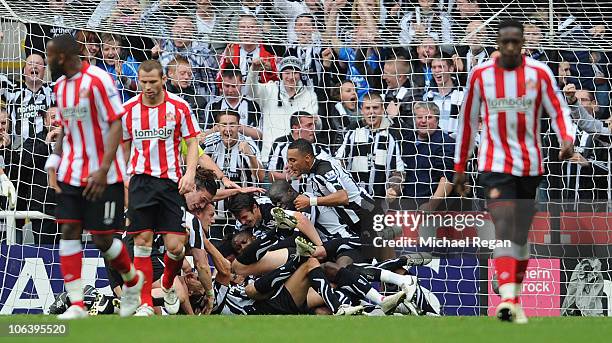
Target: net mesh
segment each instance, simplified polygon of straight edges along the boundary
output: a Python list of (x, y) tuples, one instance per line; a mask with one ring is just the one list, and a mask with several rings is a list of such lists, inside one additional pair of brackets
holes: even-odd
[[(50, 90), (54, 77), (35, 54), (44, 55), (46, 41), (57, 35), (71, 32), (82, 44), (84, 57), (112, 74), (125, 100), (137, 94), (137, 63), (149, 58), (159, 59), (167, 70), (168, 87), (185, 98), (193, 108), (206, 135), (215, 135), (214, 110), (222, 108), (224, 97), (241, 112), (242, 133), (254, 140), (266, 177), (259, 177), (255, 166), (237, 163), (201, 138), (202, 146), (225, 172), (242, 185), (269, 185), (274, 178), (284, 178), (283, 143), (275, 139), (293, 133), (306, 138), (312, 137), (342, 161), (372, 194), (386, 203), (390, 201), (386, 189), (403, 190), (393, 209), (414, 209), (413, 199), (424, 189), (433, 195), (441, 176), (452, 177), (452, 153), (430, 149), (406, 153), (414, 127), (413, 103), (423, 100), (436, 103), (441, 111), (439, 126), (452, 136), (468, 73), (476, 65), (490, 58), (495, 49), (496, 24), (509, 16), (525, 22), (526, 53), (550, 66), (568, 102), (577, 101), (575, 156), (572, 162), (557, 161), (558, 144), (547, 120), (543, 121), (541, 137), (546, 170), (538, 195), (539, 206), (530, 236), (533, 257), (525, 280), (523, 304), (529, 315), (610, 315), (612, 310), (610, 194), (610, 84), (612, 31), (609, 25), (612, 3), (600, 1), (511, 1), (504, 3), (468, 0), (412, 1), (385, 0), (227, 1), (203, 0), (4, 1), (0, 1), (0, 76), (3, 107), (0, 130), (3, 159), (2, 200), (3, 235), (0, 256), (0, 313), (35, 312), (49, 308), (54, 294), (62, 291), (57, 244), (59, 236), (56, 224), (45, 216), (53, 216), (54, 201), (43, 168), (57, 130), (51, 125), (54, 105)], [(488, 314), (495, 304), (493, 270), (485, 248), (481, 253), (437, 259), (428, 266), (413, 269), (445, 314)], [(404, 161), (408, 169), (401, 172), (396, 164), (376, 165), (374, 132), (353, 129), (365, 112), (399, 131), (397, 158)], [(102, 258), (94, 250), (88, 251), (86, 282), (99, 288), (106, 287)], [(294, 56), (303, 72), (295, 89), (283, 89), (274, 81), (292, 82), (277, 71)], [(222, 239), (234, 230), (234, 220), (220, 203), (212, 239)], [(466, 201), (474, 213), (485, 210), (473, 160), (468, 174), (475, 187)], [(312, 126), (298, 117), (295, 131), (288, 117), (297, 110), (317, 114)], [(382, 109), (365, 108), (367, 92), (382, 93)], [(420, 227), (415, 231), (405, 228), (404, 237), (439, 234), (438, 228)], [(227, 79), (220, 71), (233, 68), (241, 73)], [(481, 232), (470, 234), (492, 238), (491, 226)], [(421, 180), (408, 183), (408, 173)], [(253, 65), (264, 70), (257, 74), (252, 71)], [(248, 95), (248, 102), (236, 94)], [(393, 151), (384, 150), (393, 160)], [(431, 59), (441, 52), (441, 60)]]

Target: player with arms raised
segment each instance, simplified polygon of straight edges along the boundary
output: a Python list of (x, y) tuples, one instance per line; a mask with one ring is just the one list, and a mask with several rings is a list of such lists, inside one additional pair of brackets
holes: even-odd
[(71, 35), (61, 35), (51, 40), (47, 46), (48, 62), (52, 71), (62, 74), (55, 87), (58, 107), (57, 115), (62, 129), (54, 149), (45, 166), (50, 178), (49, 183), (57, 192), (56, 221), (61, 225), (62, 237), (60, 244), (60, 265), (71, 306), (58, 319), (74, 319), (87, 317), (83, 299), (83, 287), (81, 279), (82, 257), (81, 235), (83, 229), (89, 230), (96, 246), (110, 263), (121, 275), (124, 281), (121, 311), (122, 316), (131, 315), (140, 304), (140, 293), (144, 280), (143, 274), (135, 269), (121, 240), (112, 237), (114, 232), (124, 230), (124, 190), (123, 181), (125, 177), (124, 158), (119, 146), (121, 138), (121, 115), (125, 112), (119, 94), (111, 77), (101, 69), (81, 62), (79, 45)]
[(573, 153), (573, 135), (570, 131), (571, 123), (568, 108), (561, 96), (551, 70), (544, 64), (522, 55), (521, 50), (524, 44), (523, 25), (513, 19), (500, 23), (497, 40), (500, 55), (474, 68), (468, 80), (468, 88), (460, 115), (455, 154), (455, 187), (460, 194), (466, 194), (465, 179), (466, 164), (474, 145), (474, 137), (482, 114), (481, 144), (478, 153), (479, 182), (485, 189), (487, 205), (496, 229), (496, 239), (512, 241), (511, 247), (498, 248), (494, 250), (495, 269), (499, 284), (499, 290), (502, 300), (496, 311), (499, 320), (527, 324), (527, 319), (519, 303), (519, 294), (529, 258), (528, 232), (535, 212), (535, 196), (543, 171), (540, 137), (540, 120), (544, 110), (548, 114), (561, 143), (560, 159), (570, 158)]
[[(151, 289), (153, 271), (150, 257), (154, 233), (162, 234), (166, 251), (164, 257), (164, 272), (161, 280), (165, 307), (170, 314), (174, 314), (179, 310), (180, 304), (175, 291), (172, 287), (175, 276), (180, 272), (185, 252), (185, 245), (188, 233), (183, 226), (184, 214), (187, 206), (183, 194), (195, 189), (194, 179), (198, 160), (198, 145), (196, 138), (200, 131), (197, 121), (188, 104), (178, 96), (163, 90), (166, 81), (161, 64), (153, 59), (142, 62), (137, 73), (142, 93), (125, 103), (126, 112), (123, 118), (123, 140), (131, 152), (128, 164), (128, 172), (131, 176), (129, 183), (129, 194), (128, 217), (130, 221), (128, 232), (134, 235), (134, 264), (145, 274), (145, 283), (141, 293), (143, 303), (136, 312), (136, 316), (153, 316)], [(182, 175), (180, 163), (180, 142), (184, 139), (187, 145), (186, 172)]]

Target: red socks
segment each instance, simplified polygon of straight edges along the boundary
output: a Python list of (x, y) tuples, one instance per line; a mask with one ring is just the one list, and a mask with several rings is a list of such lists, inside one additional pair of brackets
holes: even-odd
[(83, 291), (81, 278), (82, 262), (83, 253), (80, 240), (60, 240), (60, 264), (66, 290), (69, 298), (72, 305), (76, 305), (85, 308), (83, 300)]
[(184, 257), (184, 247), (179, 255), (175, 255), (167, 251), (164, 256), (164, 265), (165, 263), (164, 272), (162, 278), (162, 287), (167, 290), (171, 288), (173, 284), (174, 279), (180, 272), (182, 265)]
[(151, 259), (150, 257), (152, 249), (151, 247), (135, 246), (134, 249), (134, 265), (136, 269), (141, 271), (144, 274), (145, 278), (143, 286), (141, 293), (141, 302), (150, 306), (153, 307), (153, 302), (151, 293), (152, 289), (153, 275), (153, 269)]
[(138, 281), (138, 275), (129, 257), (129, 255), (125, 246), (119, 239), (114, 239), (110, 247), (107, 251), (103, 252), (104, 257), (108, 260), (111, 266), (120, 273), (125, 284), (129, 287), (134, 286)]

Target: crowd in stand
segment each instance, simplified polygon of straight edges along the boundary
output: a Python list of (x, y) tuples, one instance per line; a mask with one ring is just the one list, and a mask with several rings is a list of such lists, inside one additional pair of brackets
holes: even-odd
[[(144, 59), (158, 59), (167, 72), (167, 90), (183, 97), (191, 106), (203, 130), (199, 144), (231, 180), (244, 187), (265, 185), (274, 180), (287, 178), (287, 144), (301, 137), (312, 142), (319, 153), (334, 155), (385, 208), (432, 210), (451, 206), (452, 190), (454, 138), (468, 73), (476, 65), (496, 55), (486, 20), (492, 13), (478, 0), (456, 0), (451, 7), (438, 1), (354, 0), (298, 1), (234, 0), (217, 3), (213, 0), (139, 2), (135, 0), (102, 0), (90, 13), (87, 30), (65, 29), (63, 15), (77, 8), (79, 1), (48, 1), (57, 12), (55, 26), (27, 24), (26, 59), (18, 78), (1, 75), (0, 145), (2, 193), (8, 200), (4, 207), (53, 214), (54, 193), (48, 187), (43, 167), (58, 132), (53, 120), (55, 101), (52, 87), (55, 77), (45, 69), (45, 43), (56, 35), (71, 32), (82, 45), (82, 58), (112, 74), (124, 102), (138, 94), (137, 69)], [(550, 65), (571, 109), (576, 131), (575, 156), (568, 162), (556, 162), (556, 139), (546, 121), (541, 124), (548, 174), (542, 185), (542, 199), (566, 199), (573, 203), (608, 199), (610, 128), (610, 53), (588, 50), (555, 50), (539, 48), (549, 26), (536, 10), (525, 19), (526, 55)], [(586, 37), (596, 38), (606, 29), (575, 17), (559, 18), (568, 24), (560, 37), (570, 43)], [(95, 32), (105, 25), (111, 25), (115, 32), (124, 32), (121, 27), (146, 26), (148, 33), (169, 38), (158, 40), (137, 36)], [(35, 231), (52, 234), (58, 231), (52, 222), (34, 220)], [(230, 216), (219, 207), (218, 218)], [(464, 45), (453, 44), (467, 35)], [(217, 235), (226, 235), (227, 224)], [(472, 184), (478, 176), (472, 168)]]

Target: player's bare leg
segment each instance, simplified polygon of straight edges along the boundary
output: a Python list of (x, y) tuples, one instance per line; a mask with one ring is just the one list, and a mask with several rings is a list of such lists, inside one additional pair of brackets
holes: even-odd
[(137, 310), (135, 316), (150, 316), (154, 315), (153, 308), (153, 302), (151, 293), (152, 289), (153, 269), (150, 255), (151, 257), (153, 238), (153, 231), (144, 231), (134, 235), (134, 264), (136, 269), (142, 272), (144, 278), (144, 282), (140, 292), (141, 304)]
[(161, 282), (162, 289), (164, 292), (164, 306), (169, 314), (176, 314), (180, 308), (180, 302), (173, 285), (175, 277), (179, 275), (185, 254), (185, 249), (186, 235), (176, 234), (169, 234), (164, 234), (164, 242), (166, 249), (164, 256), (164, 270)]
[(57, 319), (75, 319), (84, 318), (88, 316), (83, 300), (83, 287), (81, 278), (82, 262), (83, 255), (81, 241), (82, 226), (80, 222), (75, 221), (71, 223), (65, 223), (61, 225), (62, 237), (60, 241), (60, 264), (65, 286), (71, 305), (64, 313), (59, 315)]

